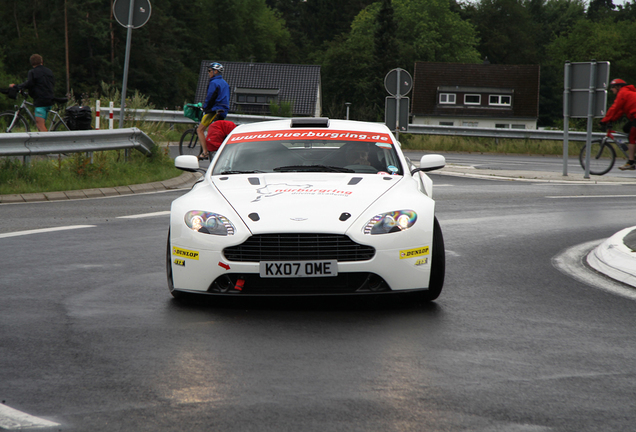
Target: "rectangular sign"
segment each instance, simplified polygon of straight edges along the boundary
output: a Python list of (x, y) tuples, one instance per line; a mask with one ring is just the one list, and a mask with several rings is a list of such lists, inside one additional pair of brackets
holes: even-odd
[(338, 272), (337, 260), (330, 260), (328, 261), (278, 261), (260, 262), (259, 267), (260, 276), (264, 278), (310, 277), (328, 277), (337, 276)]
[[(568, 116), (572, 118), (587, 118), (589, 113), (590, 90), (594, 94), (593, 101), (592, 112), (594, 117), (602, 117), (606, 114), (607, 96), (609, 81), (610, 62), (578, 62), (576, 63), (566, 63), (564, 74), (564, 86), (566, 99), (564, 99), (564, 116)], [(593, 67), (595, 78), (594, 83), (590, 83)]]

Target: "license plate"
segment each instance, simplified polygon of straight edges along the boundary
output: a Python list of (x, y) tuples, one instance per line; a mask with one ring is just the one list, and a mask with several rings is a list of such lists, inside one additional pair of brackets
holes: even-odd
[(337, 260), (329, 261), (296, 261), (260, 262), (259, 268), (260, 276), (264, 278), (306, 277), (326, 277), (337, 276), (338, 272)]

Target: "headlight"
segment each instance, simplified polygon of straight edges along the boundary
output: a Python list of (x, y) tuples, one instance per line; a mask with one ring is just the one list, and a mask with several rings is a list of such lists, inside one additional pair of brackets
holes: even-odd
[(234, 234), (235, 228), (227, 218), (221, 215), (215, 213), (202, 211), (190, 211), (185, 214), (184, 221), (187, 226), (194, 231), (201, 233), (223, 236), (232, 235)]
[(365, 226), (363, 232), (370, 235), (383, 234), (403, 231), (408, 229), (413, 226), (417, 219), (417, 214), (411, 210), (401, 210), (399, 211), (389, 212), (376, 215)]

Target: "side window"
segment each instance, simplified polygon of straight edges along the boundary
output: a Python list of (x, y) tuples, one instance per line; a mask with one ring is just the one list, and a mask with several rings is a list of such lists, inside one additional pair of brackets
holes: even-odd
[(489, 105), (494, 106), (510, 106), (511, 104), (511, 96), (507, 95), (490, 95), (489, 98)]
[(439, 96), (439, 103), (442, 104), (455, 104), (456, 102), (456, 95), (453, 93), (440, 93)]
[(477, 94), (466, 94), (464, 97), (464, 104), (467, 105), (480, 105), (481, 103), (481, 95)]

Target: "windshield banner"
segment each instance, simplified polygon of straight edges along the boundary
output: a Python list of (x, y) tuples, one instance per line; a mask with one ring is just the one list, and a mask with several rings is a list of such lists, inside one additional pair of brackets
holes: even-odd
[(331, 130), (327, 131), (323, 130), (302, 130), (295, 130), (273, 131), (253, 133), (240, 133), (234, 134), (229, 138), (228, 143), (236, 143), (260, 141), (300, 140), (321, 140), (348, 141), (392, 143), (391, 134), (379, 133), (368, 133), (352, 131), (347, 131)]

